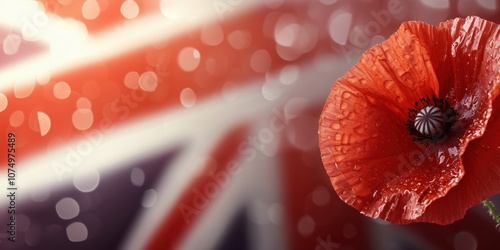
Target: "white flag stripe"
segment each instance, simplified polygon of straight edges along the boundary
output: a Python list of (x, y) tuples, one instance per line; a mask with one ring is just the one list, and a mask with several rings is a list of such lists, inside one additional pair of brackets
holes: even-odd
[[(319, 58), (315, 58), (301, 67), (301, 73), (295, 85), (281, 85), (278, 89), (282, 94), (279, 98), (273, 101), (266, 100), (261, 93), (262, 83), (257, 80), (252, 83), (251, 87), (237, 90), (238, 98), (236, 103), (219, 102), (215, 105), (206, 106), (207, 109), (199, 112), (208, 116), (208, 120), (202, 118), (194, 120), (198, 116), (186, 113), (191, 122), (184, 120), (183, 124), (189, 128), (189, 124), (199, 124), (192, 127), (200, 128), (199, 121), (203, 121), (208, 126), (216, 125), (217, 129), (221, 129), (221, 132), (227, 131), (239, 121), (251, 119), (256, 123), (263, 119), (271, 119), (273, 107), (286, 107), (287, 103), (297, 97), (303, 98), (310, 101), (310, 105), (319, 105), (329, 92), (332, 79), (336, 79), (341, 76), (344, 69), (340, 67), (331, 69), (328, 65), (336, 65), (343, 64), (344, 58), (331, 55), (324, 55)], [(141, 249), (147, 241), (143, 235), (152, 235), (161, 222), (158, 218), (163, 218), (177, 208), (177, 201), (182, 191), (189, 183), (197, 169), (192, 167), (203, 167), (193, 158), (209, 155), (213, 146), (205, 145), (202, 150), (189, 149), (178, 162), (172, 164), (173, 168), (160, 179), (158, 190), (165, 190), (169, 195), (159, 197), (155, 206), (143, 211), (136, 222), (133, 233), (127, 237), (126, 246), (131, 246), (126, 249)], [(279, 72), (269, 74), (268, 79), (277, 79)], [(201, 141), (197, 139), (196, 143), (203, 143), (206, 139), (204, 134)], [(192, 148), (198, 148), (202, 145), (191, 145)], [(317, 79), (315, 83), (308, 82), (311, 79)], [(318, 67), (317, 63), (322, 64), (327, 67)], [(228, 122), (229, 117), (235, 120)], [(260, 117), (257, 121), (254, 117)], [(213, 122), (214, 118), (218, 122)]]
[[(80, 32), (76, 32), (68, 28), (74, 26), (68, 25), (61, 27), (56, 26), (63, 20), (55, 15), (46, 15), (43, 9), (38, 5), (31, 7), (34, 1), (28, 0), (11, 1), (7, 0), (0, 0), (0, 25), (12, 27), (19, 31), (23, 29), (24, 23), (23, 19), (13, 18), (11, 13), (28, 18), (35, 16), (41, 13), (47, 17), (47, 26), (39, 30), (41, 39), (53, 49), (29, 58), (31, 59), (10, 64), (0, 69), (0, 78), (5, 84), (0, 84), (0, 91), (12, 89), (14, 84), (22, 86), (28, 84), (41, 72), (48, 72), (52, 75), (60, 73), (99, 61), (108, 60), (152, 44), (177, 37), (185, 32), (199, 27), (204, 23), (216, 22), (220, 21), (219, 13), (214, 7), (211, 1), (196, 0), (182, 1), (161, 1), (166, 7), (159, 12), (113, 27), (102, 33), (95, 35)], [(230, 12), (226, 13), (228, 18), (261, 6), (263, 0), (257, 1), (243, 1)], [(137, 37), (142, 39), (131, 39), (131, 37)], [(169, 13), (176, 13), (172, 17)]]
[(283, 193), (280, 172), (279, 163), (276, 158), (271, 158), (260, 153), (253, 161), (249, 162), (240, 157), (234, 160), (241, 162), (241, 172), (231, 177), (228, 186), (222, 189), (220, 194), (215, 198), (210, 200), (211, 204), (205, 211), (201, 211), (200, 216), (200, 220), (191, 228), (190, 232), (183, 240), (178, 250), (203, 249), (215, 249), (218, 240), (223, 239), (226, 232), (227, 226), (231, 225), (231, 221), (245, 204), (249, 209), (249, 215), (255, 223), (251, 223), (249, 231), (253, 250), (278, 249), (288, 249), (286, 246), (283, 224), (275, 223), (271, 220), (270, 216), (276, 216), (281, 218), (271, 218), (277, 222), (284, 222), (283, 214), (269, 214), (274, 207), (279, 207), (283, 202)]

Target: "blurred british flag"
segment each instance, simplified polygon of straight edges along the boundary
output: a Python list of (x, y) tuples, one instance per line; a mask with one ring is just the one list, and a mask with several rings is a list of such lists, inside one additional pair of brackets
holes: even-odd
[[(428, 224), (398, 226), (364, 217), (341, 201), (336, 195), (323, 168), (317, 146), (317, 119), (333, 82), (352, 66), (365, 49), (386, 39), (404, 20), (420, 20), (435, 24), (459, 16), (476, 15), (500, 23), (500, 6), (497, 0), (353, 0), (184, 0), (113, 1), (109, 0), (0, 0), (0, 100), (1, 162), (0, 187), (5, 194), (0, 199), (0, 249), (7, 249), (271, 249), (499, 249), (500, 243), (494, 225), (481, 207), (472, 208), (463, 220), (445, 227)], [(9, 133), (15, 136), (15, 177), (9, 180), (7, 154)], [(9, 188), (17, 188), (13, 206)]]

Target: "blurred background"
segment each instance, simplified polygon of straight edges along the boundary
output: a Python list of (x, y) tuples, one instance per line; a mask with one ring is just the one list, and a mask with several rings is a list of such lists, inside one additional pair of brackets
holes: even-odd
[[(0, 108), (1, 160), (0, 187), (5, 194), (0, 199), (0, 249), (218, 249), (225, 250), (306, 249), (319, 250), (342, 249), (500, 249), (499, 232), (483, 207), (477, 206), (469, 210), (465, 218), (447, 227), (423, 223), (401, 226), (365, 217), (338, 198), (323, 167), (317, 145), (317, 119), (334, 81), (355, 63), (364, 50), (387, 39), (404, 20), (420, 20), (436, 25), (447, 19), (475, 15), (500, 23), (500, 2), (496, 0), (168, 0), (38, 0), (0, 0)], [(8, 186), (7, 163), (7, 135), (11, 131), (16, 137), (15, 184)], [(8, 187), (16, 186), (15, 243), (8, 240)], [(500, 204), (499, 196), (492, 199)]]

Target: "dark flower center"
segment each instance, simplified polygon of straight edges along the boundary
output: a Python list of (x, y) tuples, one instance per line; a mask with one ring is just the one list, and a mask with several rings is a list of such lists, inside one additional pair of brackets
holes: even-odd
[(448, 101), (443, 98), (432, 97), (432, 99), (427, 96), (427, 97), (419, 99), (420, 103), (416, 101), (414, 107), (408, 109), (408, 119), (406, 126), (414, 141), (427, 144), (430, 143), (439, 143), (445, 141), (446, 138), (457, 118), (457, 113), (455, 109), (451, 107)]
[(438, 135), (443, 132), (444, 120), (444, 112), (440, 108), (433, 106), (427, 106), (418, 112), (417, 116), (416, 116), (414, 125), (418, 132), (424, 135), (429, 136), (434, 136)]

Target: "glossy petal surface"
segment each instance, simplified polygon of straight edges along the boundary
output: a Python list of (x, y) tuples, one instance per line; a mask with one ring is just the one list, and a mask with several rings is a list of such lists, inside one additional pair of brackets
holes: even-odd
[[(398, 31), (385, 42), (372, 48), (365, 53), (357, 64), (335, 83), (325, 105), (319, 124), (320, 145), (323, 162), (336, 191), (344, 201), (368, 216), (382, 218), (392, 222), (403, 224), (418, 221), (425, 221), (446, 224), (462, 217), (466, 210), (447, 216), (447, 209), (426, 209), (431, 204), (442, 197), (453, 200), (454, 192), (447, 193), (460, 182), (465, 171), (460, 158), (469, 141), (482, 135), (491, 112), (491, 102), (498, 80), (498, 65), (482, 59), (491, 56), (498, 40), (498, 25), (476, 18), (450, 20), (437, 28), (417, 21), (404, 23)], [(434, 95), (447, 98), (458, 111), (460, 120), (454, 126), (445, 143), (427, 146), (413, 142), (405, 126), (407, 111), (419, 98)], [(461, 207), (471, 206), (464, 203)]]
[(440, 224), (448, 224), (457, 220), (463, 218), (467, 209), (496, 194), (500, 193), (500, 129), (500, 98), (496, 98), (494, 105), (494, 112), (488, 124), (488, 128), (482, 137), (469, 143), (462, 159), (465, 170), (464, 176), (457, 186), (453, 188), (442, 198), (435, 201), (429, 206), (424, 214), (419, 220), (432, 222)]
[[(476, 129), (472, 129), (468, 137), (475, 137), (481, 133), (485, 133), (480, 137), (471, 141), (466, 147), (464, 153), (461, 157), (465, 172), (463, 179), (444, 197), (431, 204), (424, 215), (420, 220), (435, 222), (441, 224), (448, 224), (463, 217), (467, 209), (500, 192), (500, 98), (498, 98), (500, 91), (500, 31), (498, 25), (491, 23), (486, 23), (477, 18), (467, 19), (473, 25), (463, 25), (467, 21), (459, 20), (442, 24), (452, 26), (462, 22), (462, 27), (468, 28), (473, 26), (482, 28), (474, 33), (483, 35), (482, 42), (474, 45), (475, 47), (464, 48), (460, 49), (461, 57), (467, 58), (467, 54), (479, 54), (482, 59), (480, 67), (474, 67), (474, 70), (466, 69), (461, 70), (462, 74), (456, 73), (462, 81), (468, 80), (466, 74), (475, 74), (476, 78), (470, 81), (476, 84), (475, 86), (465, 85), (479, 94), (464, 94), (460, 102), (463, 108), (462, 119), (469, 115), (471, 109), (466, 107), (473, 105), (484, 105), (488, 110), (471, 122)], [(484, 96), (479, 104), (474, 104), (474, 99), (479, 96)], [(460, 39), (460, 33), (464, 36), (465, 32), (455, 32), (455, 39)], [(456, 80), (455, 85), (457, 89), (463, 85)], [(464, 59), (456, 61), (463, 63)], [(441, 215), (446, 210), (446, 216)], [(468, 95), (474, 98), (467, 97)]]

